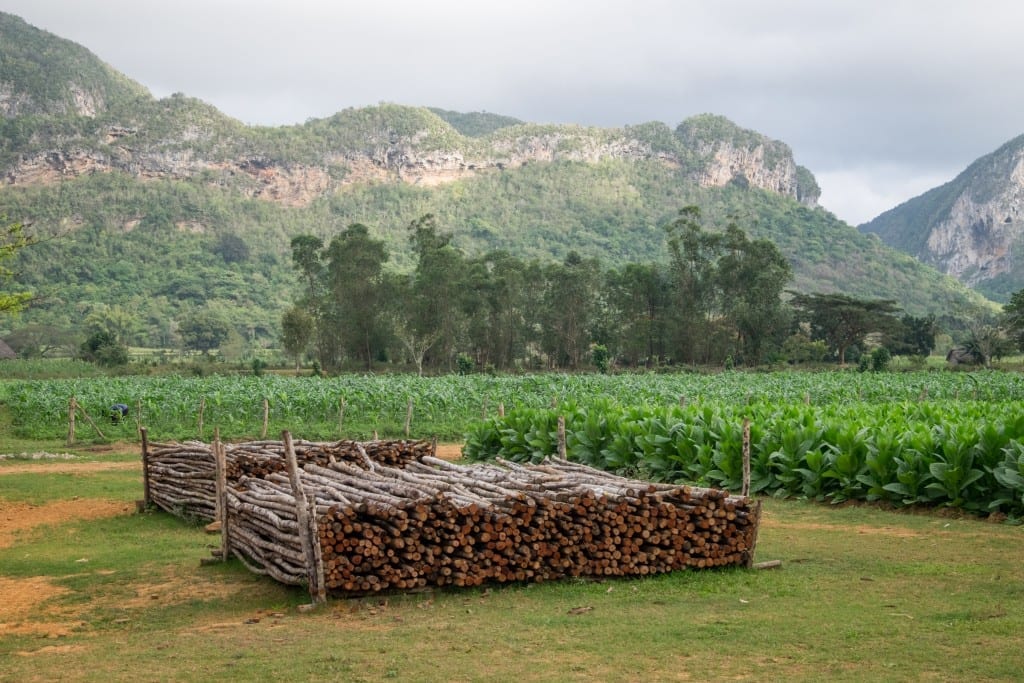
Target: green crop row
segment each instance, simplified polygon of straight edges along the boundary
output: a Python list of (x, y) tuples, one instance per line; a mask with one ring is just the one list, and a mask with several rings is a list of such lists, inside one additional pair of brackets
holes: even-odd
[(515, 461), (535, 461), (557, 451), (558, 417), (566, 417), (566, 453), (571, 460), (659, 481), (688, 483), (740, 491), (743, 483), (744, 423), (749, 420), (751, 492), (840, 502), (850, 500), (883, 501), (898, 505), (942, 505), (976, 511), (999, 511), (1018, 517), (1024, 514), (1024, 411), (1018, 402), (942, 401), (827, 405), (715, 404), (663, 407), (624, 406), (613, 403), (560, 406), (556, 409), (522, 409), (479, 423), (467, 437), (464, 454), (471, 459), (503, 458)]

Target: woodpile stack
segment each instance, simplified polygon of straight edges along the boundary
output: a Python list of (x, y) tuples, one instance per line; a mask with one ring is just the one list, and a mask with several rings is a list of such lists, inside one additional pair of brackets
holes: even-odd
[(473, 586), (486, 582), (541, 581), (569, 577), (641, 576), (683, 569), (752, 564), (761, 507), (752, 500), (717, 490), (631, 480), (552, 456), (536, 466), (510, 463), (459, 465), (432, 457), (426, 442), (386, 442), (323, 444), (294, 442), (294, 465), (289, 467), (287, 441), (224, 445), (226, 484), (216, 487), (214, 450), (202, 444), (180, 444), (178, 450), (153, 445), (149, 457), (153, 500), (163, 508), (223, 520), (222, 556), (237, 555), (250, 569), (289, 584), (309, 584), (311, 592), (361, 593), (438, 586)]
[[(145, 458), (151, 501), (159, 507), (175, 514), (209, 520), (215, 518), (215, 463), (212, 444), (196, 441), (182, 443), (148, 444)], [(364, 457), (381, 464), (399, 467), (434, 452), (434, 446), (430, 441), (385, 440), (362, 442), (345, 440), (336, 442), (294, 441), (293, 446), (299, 466), (309, 463), (327, 467), (334, 462), (361, 462)], [(280, 441), (255, 441), (235, 444), (224, 443), (227, 464), (226, 475), (229, 482), (237, 481), (244, 476), (261, 477), (286, 471), (284, 442)]]

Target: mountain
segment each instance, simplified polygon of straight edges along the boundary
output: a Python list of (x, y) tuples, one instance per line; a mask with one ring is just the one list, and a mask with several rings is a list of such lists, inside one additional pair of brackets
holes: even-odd
[(180, 315), (196, 306), (218, 306), (249, 341), (277, 339), (280, 316), (296, 293), (289, 242), (297, 234), (312, 233), (328, 240), (352, 222), (364, 223), (389, 246), (392, 269), (411, 266), (407, 225), (429, 212), (469, 256), (499, 249), (530, 259), (562, 261), (571, 250), (609, 266), (665, 260), (664, 226), (686, 204), (701, 206), (707, 225), (722, 225), (732, 216), (754, 237), (772, 238), (794, 266), (796, 289), (897, 299), (913, 315), (967, 310), (987, 303), (964, 287), (849, 226), (816, 205), (820, 192), (812, 172), (796, 164), (789, 146), (709, 113), (687, 119), (674, 128), (659, 122), (616, 128), (532, 124), (490, 113), (464, 113), (391, 104), (349, 109), (296, 126), (250, 127), (183, 93), (159, 100), (79, 46), (0, 13), (0, 216), (32, 224), (34, 231), (62, 236), (22, 251), (16, 263), (20, 283), (41, 294), (43, 300), (17, 323), (72, 327), (93, 312), (117, 307), (138, 321), (130, 334), (141, 343), (156, 345), (168, 340)]
[(1006, 143), (994, 152), (978, 159), (952, 181), (914, 198), (860, 226), (862, 232), (878, 234), (884, 242), (933, 266), (996, 300), (1006, 301), (1010, 295), (1024, 287), (1024, 134)]

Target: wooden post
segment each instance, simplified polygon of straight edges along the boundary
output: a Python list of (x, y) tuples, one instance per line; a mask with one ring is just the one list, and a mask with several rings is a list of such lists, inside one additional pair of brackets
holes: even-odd
[(413, 413), (413, 399), (409, 397), (407, 408), (407, 412), (405, 424), (405, 436), (407, 440), (410, 435), (412, 415)]
[(137, 427), (137, 433), (141, 434), (142, 428), (142, 403), (141, 399), (138, 399), (137, 402), (136, 419)]
[(68, 421), (69, 429), (68, 427), (67, 445), (69, 446), (73, 444), (75, 440), (75, 429), (76, 407), (77, 404), (76, 399), (73, 395), (69, 401)]
[(261, 439), (265, 439), (267, 434), (268, 429), (269, 413), (269, 403), (268, 399), (264, 396), (263, 403), (263, 419), (261, 433)]
[(205, 407), (205, 397), (202, 396), (198, 413), (198, 435), (200, 440), (202, 439), (203, 429), (203, 419)]
[(103, 433), (81, 405), (75, 401), (75, 406), (77, 410), (81, 412), (82, 415), (90, 425), (94, 428), (98, 435), (102, 439), (107, 439)]
[(679, 404), (680, 408), (685, 408), (686, 406), (686, 397), (682, 394), (679, 398)]
[(148, 436), (146, 427), (140, 427), (139, 431), (141, 439), (141, 451), (143, 471), (143, 477), (144, 493), (143, 504), (146, 509), (151, 505), (151, 495), (149, 469)]
[(505, 414), (505, 407), (503, 403), (503, 402), (498, 404), (498, 412), (499, 418), (504, 418)]
[(220, 441), (219, 427), (216, 427), (212, 447), (215, 463), (216, 480), (215, 485), (215, 493), (216, 497), (215, 504), (216, 509), (215, 518), (221, 522), (221, 549), (220, 556), (222, 561), (227, 561), (230, 556), (229, 521), (229, 509), (227, 499), (226, 466), (226, 450), (224, 444)]
[(753, 512), (753, 533), (752, 538), (748, 552), (747, 560), (745, 564), (746, 568), (753, 568), (759, 528), (761, 522), (762, 504), (762, 500), (757, 500)]
[(810, 395), (809, 391), (804, 393), (803, 401), (805, 405), (810, 405)]
[(316, 516), (316, 500), (314, 495), (308, 502), (308, 511), (310, 546), (312, 553), (312, 559), (316, 585), (315, 593), (311, 589), (312, 604), (321, 604), (326, 602), (326, 585), (322, 554), (322, 548), (319, 541)]
[(566, 429), (565, 416), (559, 416), (557, 425), (558, 451), (558, 456), (562, 459), (567, 459)]
[[(297, 461), (290, 432), (286, 430), (281, 433), (284, 444), (287, 469), (295, 504), (300, 544), (306, 559), (306, 567), (310, 594), (314, 605), (322, 601), (321, 597), (324, 593), (324, 588), (318, 584), (318, 577), (323, 575), (322, 566), (317, 567), (317, 554), (311, 544), (320, 542), (318, 538), (311, 538), (311, 527), (309, 516), (309, 506), (302, 488)], [(315, 528), (315, 520), (312, 527)]]
[(346, 404), (345, 396), (340, 396), (338, 403), (338, 436), (340, 437), (343, 432), (343, 421)]
[(750, 492), (751, 476), (751, 465), (750, 422), (749, 418), (745, 418), (743, 424), (743, 441), (742, 445), (743, 465), (743, 482), (741, 495), (745, 496), (749, 496)]

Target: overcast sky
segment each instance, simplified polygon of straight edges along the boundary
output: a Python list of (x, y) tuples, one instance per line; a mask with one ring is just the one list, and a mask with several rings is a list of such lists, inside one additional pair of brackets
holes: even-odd
[(798, 163), (814, 172), (823, 190), (820, 204), (854, 225), (950, 179), (974, 160), (1024, 131), (1024, 4), (1018, 0), (627, 0), (362, 0), (0, 0), (0, 9), (84, 46), (161, 98), (177, 91), (199, 98), (246, 123), (268, 125), (299, 123), (344, 109), (383, 102), (505, 114), (536, 123), (568, 123), (612, 127), (655, 120), (674, 126), (689, 116), (710, 111), (791, 145)]

